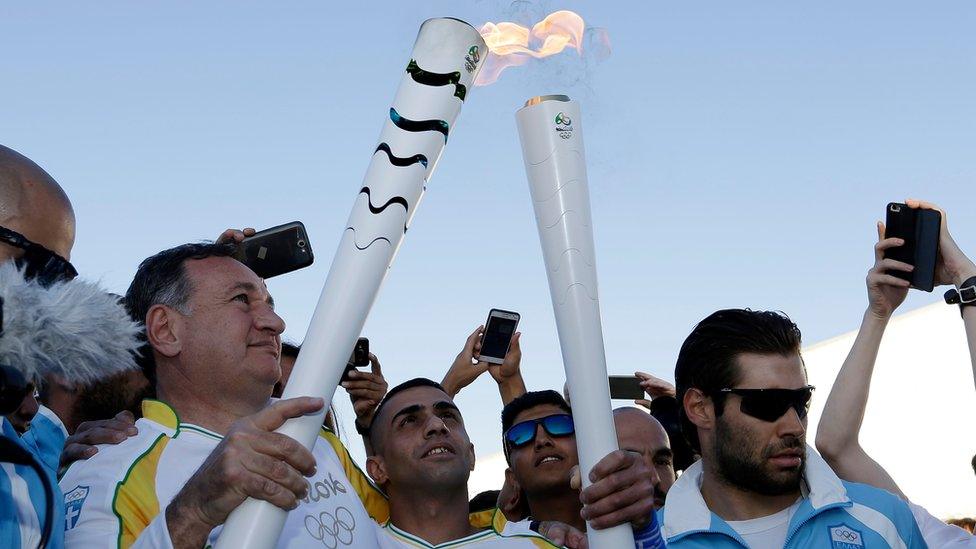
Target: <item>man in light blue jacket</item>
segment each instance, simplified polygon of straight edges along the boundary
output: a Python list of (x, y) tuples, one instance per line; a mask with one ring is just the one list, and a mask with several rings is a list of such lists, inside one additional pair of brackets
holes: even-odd
[(662, 513), (662, 531), (670, 547), (830, 548), (834, 549), (911, 548), (926, 547), (909, 507), (894, 494), (865, 485), (841, 481), (815, 451), (806, 445), (806, 415), (814, 388), (809, 385), (800, 352), (800, 329), (782, 313), (733, 309), (716, 312), (699, 323), (683, 344), (676, 365), (675, 377), (683, 432), (702, 457), (672, 486)]

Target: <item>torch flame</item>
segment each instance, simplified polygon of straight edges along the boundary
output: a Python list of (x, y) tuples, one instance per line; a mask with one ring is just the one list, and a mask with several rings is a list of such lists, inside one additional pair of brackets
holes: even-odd
[[(581, 55), (585, 23), (581, 16), (572, 11), (562, 10), (551, 13), (530, 29), (512, 22), (486, 23), (479, 30), (490, 52), (485, 64), (474, 85), (487, 85), (496, 81), (502, 71), (511, 66), (522, 65), (532, 58), (541, 59), (561, 52), (568, 46), (573, 48)], [(530, 41), (542, 44), (535, 48), (530, 45)]]

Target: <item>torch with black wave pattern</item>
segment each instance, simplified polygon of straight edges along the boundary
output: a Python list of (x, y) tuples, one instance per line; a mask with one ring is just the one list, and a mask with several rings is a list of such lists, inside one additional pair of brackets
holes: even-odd
[[(456, 18), (429, 19), (422, 25), (410, 59), (387, 117), (349, 218), (283, 398), (318, 396), (331, 400), (352, 349), (424, 191), (426, 182), (432, 174), (465, 98), (482, 64), (487, 47), (476, 29)], [(253, 549), (274, 547), (289, 515), (269, 503), (248, 499), (230, 516), (217, 542), (218, 549), (239, 548)], [(320, 414), (290, 420), (278, 431), (294, 438), (309, 448), (315, 443), (325, 410)]]

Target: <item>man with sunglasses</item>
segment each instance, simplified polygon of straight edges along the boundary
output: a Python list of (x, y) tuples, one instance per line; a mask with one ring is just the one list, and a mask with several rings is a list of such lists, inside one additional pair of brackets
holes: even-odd
[[(60, 280), (73, 278), (76, 274), (68, 260), (75, 236), (75, 220), (70, 201), (55, 180), (34, 162), (14, 150), (0, 145), (0, 263), (15, 261), (24, 271), (25, 277), (47, 285)], [(1, 435), (29, 451), (48, 471), (49, 478), (38, 478), (34, 472), (23, 466), (16, 467), (6, 462), (0, 463), (0, 538), (7, 547), (35, 547), (39, 543), (46, 499), (42, 484), (47, 484), (58, 498), (56, 479), (57, 458), (65, 441), (66, 433), (55, 415), (38, 406), (32, 386), (23, 396), (20, 407), (8, 417), (0, 417)], [(63, 539), (56, 527), (48, 547), (62, 547)], [(63, 515), (56, 511), (52, 520), (63, 521)], [(1, 369), (14, 368), (10, 365), (0, 365)], [(0, 372), (0, 380), (6, 377), (6, 372)]]
[(654, 468), (650, 467), (639, 452), (619, 450), (610, 454), (594, 467), (592, 474), (603, 476), (614, 470), (617, 482), (613, 490), (613, 509), (601, 509), (594, 505), (587, 491), (580, 492), (578, 478), (573, 478), (579, 463), (571, 407), (557, 391), (546, 390), (526, 393), (506, 405), (502, 412), (503, 446), (509, 466), (506, 470), (506, 484), (513, 487), (530, 513), (529, 521), (555, 521), (568, 524), (582, 531), (586, 531), (587, 521), (598, 529), (629, 523), (635, 528), (635, 539), (646, 543), (656, 532), (650, 515), (665, 488)]
[(684, 472), (671, 489), (662, 516), (662, 531), (670, 547), (822, 547), (827, 548), (926, 547), (908, 505), (890, 493), (864, 485), (841, 481), (815, 451), (806, 445), (806, 415), (814, 388), (809, 385), (800, 352), (801, 337), (798, 327), (782, 313), (733, 309), (715, 312), (698, 324), (682, 345), (677, 361), (675, 375), (683, 432), (702, 458)]
[(368, 474), (389, 497), (390, 518), (383, 527), (379, 542), (380, 548), (456, 546), (530, 548), (535, 547), (552, 548), (556, 546), (524, 525), (508, 523), (499, 511), (483, 524), (472, 524), (479, 515), (469, 515), (467, 482), (475, 462), (474, 448), (467, 434), (461, 413), (440, 384), (424, 378), (416, 378), (392, 388), (376, 410), (368, 434), (372, 453), (366, 462)]

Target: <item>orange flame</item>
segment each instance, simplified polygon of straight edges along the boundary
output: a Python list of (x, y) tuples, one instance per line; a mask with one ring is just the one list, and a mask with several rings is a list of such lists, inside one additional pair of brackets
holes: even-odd
[[(475, 85), (482, 86), (494, 83), (507, 67), (522, 65), (532, 58), (540, 59), (562, 52), (568, 45), (581, 54), (585, 23), (581, 16), (572, 11), (561, 10), (552, 13), (529, 29), (513, 22), (485, 23), (479, 31), (489, 49), (489, 54), (485, 64), (475, 81)], [(542, 44), (535, 48), (530, 45), (530, 41)]]

